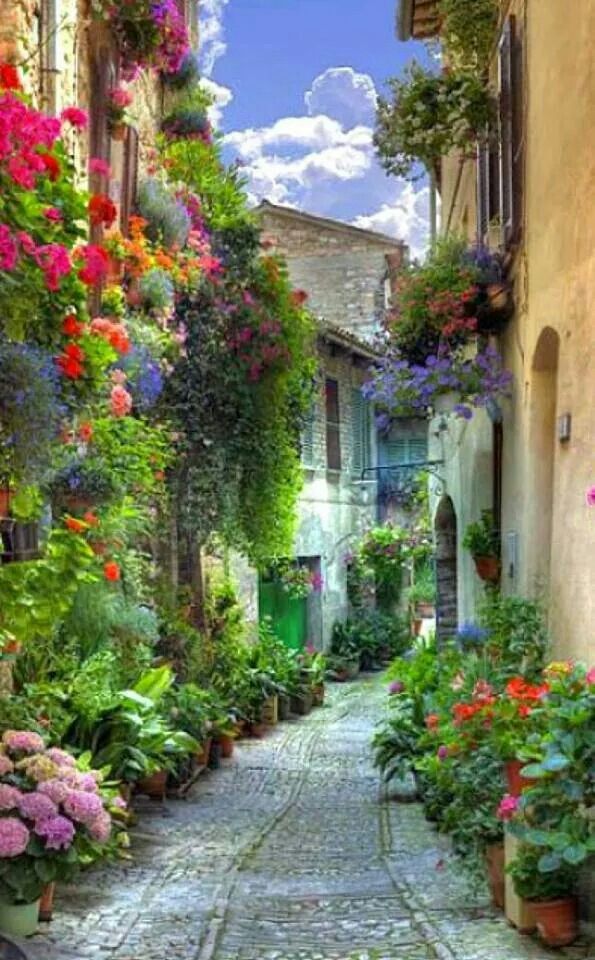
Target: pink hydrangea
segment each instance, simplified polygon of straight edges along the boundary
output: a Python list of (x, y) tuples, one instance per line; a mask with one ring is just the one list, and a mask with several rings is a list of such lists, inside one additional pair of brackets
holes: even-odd
[(3, 776), (9, 773), (12, 773), (14, 769), (14, 765), (10, 758), (4, 754), (0, 754), (0, 776)]
[(77, 107), (71, 106), (63, 110), (60, 115), (61, 122), (67, 122), (77, 129), (85, 129), (88, 123), (88, 116), (87, 112)]
[(30, 832), (22, 821), (14, 817), (0, 818), (0, 858), (12, 858), (20, 856), (27, 848), (30, 838)]
[(96, 778), (92, 772), (80, 774), (78, 781), (78, 788), (85, 792), (96, 793), (98, 789), (98, 783)]
[(36, 753), (45, 749), (44, 741), (40, 735), (31, 731), (24, 731), (6, 730), (2, 736), (2, 741), (10, 751), (29, 753)]
[(58, 804), (63, 803), (70, 792), (68, 785), (60, 780), (55, 779), (51, 779), (39, 784), (38, 791), (47, 796), (55, 803)]
[(18, 803), (18, 808), (21, 815), (27, 819), (36, 821), (41, 820), (57, 815), (58, 811), (57, 805), (53, 802), (51, 798), (42, 792), (37, 791), (22, 795)]
[(111, 835), (111, 818), (107, 812), (103, 811), (100, 815), (93, 820), (88, 826), (90, 837), (100, 843), (106, 843), (109, 839)]
[(497, 816), (500, 820), (507, 821), (513, 818), (518, 808), (519, 802), (519, 798), (509, 794), (505, 794), (500, 803), (497, 810)]
[(100, 815), (103, 810), (103, 804), (101, 798), (96, 794), (78, 790), (70, 791), (63, 804), (63, 807), (66, 813), (75, 820), (88, 825)]
[(46, 756), (59, 766), (62, 767), (75, 768), (76, 762), (73, 756), (67, 752), (58, 748), (53, 747), (46, 750)]
[(21, 792), (17, 788), (7, 784), (2, 783), (0, 786), (0, 810), (10, 810), (16, 808), (18, 805), (22, 796)]
[(67, 818), (60, 815), (48, 817), (35, 823), (34, 832), (45, 840), (45, 844), (46, 848), (55, 850), (66, 849), (70, 847), (75, 835), (75, 828), (72, 822)]
[(115, 808), (123, 810), (127, 810), (127, 805), (125, 801), (121, 796), (117, 795), (111, 801), (111, 805)]

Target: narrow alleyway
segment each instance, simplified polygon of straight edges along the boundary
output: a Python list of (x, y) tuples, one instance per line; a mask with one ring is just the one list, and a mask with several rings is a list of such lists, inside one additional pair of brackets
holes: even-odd
[(545, 960), (550, 957), (587, 958), (592, 955), (584, 946), (550, 955), (529, 938), (519, 938), (482, 898), (474, 899), (456, 867), (448, 863), (447, 844), (425, 822), (418, 805), (381, 802), (377, 775), (371, 765), (370, 736), (386, 701), (381, 679), (334, 688), (327, 706), (298, 723), (281, 725), (263, 741), (244, 742), (231, 762), (198, 783), (188, 801), (143, 805), (134, 837), (134, 862), (85, 875), (77, 886), (60, 892), (56, 919), (25, 946), (31, 960), (351, 960), (446, 960)]

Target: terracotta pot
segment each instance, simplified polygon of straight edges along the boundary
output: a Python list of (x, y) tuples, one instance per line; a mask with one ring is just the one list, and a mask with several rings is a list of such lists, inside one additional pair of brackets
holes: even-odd
[(311, 692), (307, 692), (296, 697), (295, 695), (291, 697), (291, 711), (297, 715), (304, 716), (311, 712), (313, 701)]
[(423, 622), (421, 618), (416, 618), (411, 621), (411, 630), (412, 634), (416, 637), (420, 635)]
[(267, 730), (266, 724), (262, 722), (252, 722), (250, 725), (250, 737), (261, 739), (260, 738), (264, 737)]
[(272, 695), (274, 696), (267, 697), (262, 706), (261, 719), (266, 725), (273, 726), (278, 723), (278, 699), (277, 695)]
[(578, 937), (578, 914), (576, 897), (567, 897), (551, 901), (533, 901), (532, 905), (538, 933), (541, 939), (547, 946), (560, 947), (571, 944)]
[(493, 905), (500, 909), (504, 909), (505, 903), (505, 862), (504, 843), (489, 845), (486, 849), (485, 854), (488, 877), (488, 884), (490, 889)]
[(110, 132), (111, 138), (115, 141), (121, 142), (125, 140), (127, 131), (127, 124), (122, 122), (118, 123), (110, 124)]
[(473, 558), (478, 576), (485, 582), (496, 583), (500, 580), (500, 561), (497, 557), (487, 556), (475, 556)]
[(423, 619), (430, 619), (434, 618), (435, 614), (435, 609), (434, 605), (430, 603), (421, 602), (416, 604), (416, 611), (417, 615)]
[(72, 514), (82, 513), (88, 510), (94, 506), (92, 499), (83, 496), (71, 495), (67, 495), (63, 497), (63, 504), (65, 511)]
[(234, 749), (234, 738), (231, 736), (226, 734), (222, 734), (218, 737), (221, 748), (221, 754), (222, 758), (228, 759), (232, 757)]
[(521, 761), (514, 759), (505, 762), (505, 771), (508, 788), (508, 792), (513, 796), (517, 797), (520, 796), (524, 789), (528, 788), (534, 785), (536, 781), (533, 779), (529, 779), (522, 776), (520, 772), (525, 764)]
[(103, 541), (96, 541), (91, 543), (91, 547), (95, 555), (100, 556), (104, 556), (107, 551), (108, 546), (107, 542)]
[(196, 763), (200, 766), (207, 766), (211, 750), (212, 738), (207, 738), (204, 742), (201, 750), (196, 752), (195, 757)]
[(313, 695), (313, 701), (315, 706), (319, 706), (324, 704), (325, 692), (325, 688), (323, 683), (322, 683), (315, 686), (312, 691)]
[(39, 921), (51, 921), (53, 914), (53, 907), (55, 888), (55, 883), (52, 882), (44, 886), (42, 893), (39, 906)]
[(137, 782), (137, 790), (152, 799), (165, 799), (168, 771), (164, 770), (159, 770), (147, 777), (142, 779)]
[(9, 486), (0, 487), (0, 517), (9, 517), (9, 510), (10, 498), (11, 492)]

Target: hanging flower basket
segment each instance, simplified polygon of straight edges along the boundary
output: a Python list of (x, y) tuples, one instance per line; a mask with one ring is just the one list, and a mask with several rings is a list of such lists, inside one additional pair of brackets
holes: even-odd
[(500, 578), (501, 565), (498, 557), (490, 556), (474, 556), (473, 558), (477, 573), (482, 581), (490, 583), (497, 583)]

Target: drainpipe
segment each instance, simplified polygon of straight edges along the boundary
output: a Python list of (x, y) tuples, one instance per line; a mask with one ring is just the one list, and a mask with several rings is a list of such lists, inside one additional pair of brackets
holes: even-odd
[(435, 172), (432, 170), (429, 171), (430, 186), (429, 205), (430, 233), (430, 237), (431, 245), (433, 246), (437, 237), (437, 189)]

